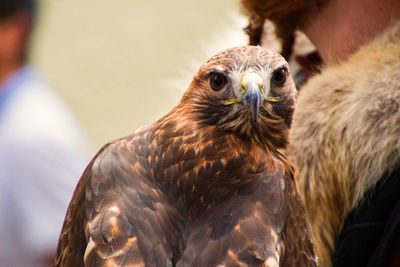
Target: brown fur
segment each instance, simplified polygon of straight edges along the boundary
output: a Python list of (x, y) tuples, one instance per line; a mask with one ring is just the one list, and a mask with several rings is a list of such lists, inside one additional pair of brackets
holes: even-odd
[(292, 144), (288, 152), (290, 158), (299, 169), (299, 190), (304, 202), (311, 226), (316, 249), (321, 266), (329, 266), (336, 239), (340, 232), (347, 214), (368, 197), (365, 193), (373, 187), (400, 162), (400, 22), (397, 25), (357, 52), (348, 60), (323, 69), (321, 74), (311, 79), (301, 90), (291, 132)]

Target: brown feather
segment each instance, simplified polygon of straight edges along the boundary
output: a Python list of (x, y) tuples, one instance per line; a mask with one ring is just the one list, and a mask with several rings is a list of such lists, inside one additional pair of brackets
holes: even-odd
[(278, 149), (286, 146), (288, 141), (288, 131), (295, 102), (295, 89), (291, 80), (282, 88), (271, 88), (271, 92), (280, 96), (279, 104), (264, 104), (258, 122), (251, 122), (248, 107), (241, 105), (234, 108), (225, 106), (219, 101), (229, 96), (229, 89), (219, 93), (212, 91), (207, 82), (209, 70), (220, 66), (228, 73), (240, 70), (256, 69), (265, 65), (275, 67), (284, 62), (280, 56), (257, 47), (240, 47), (225, 51), (214, 57), (201, 68), (178, 106), (151, 126), (143, 128), (132, 135), (115, 141), (107, 145), (96, 155), (81, 178), (71, 202), (60, 237), (56, 266), (212, 266), (223, 265), (256, 266), (278, 264), (283, 255), (285, 262), (300, 262), (307, 266), (316, 266), (311, 238), (293, 180), (294, 170), (291, 165)]

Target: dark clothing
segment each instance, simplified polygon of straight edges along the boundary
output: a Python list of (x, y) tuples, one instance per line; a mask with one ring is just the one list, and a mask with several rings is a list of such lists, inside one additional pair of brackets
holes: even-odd
[(375, 189), (370, 192), (360, 206), (351, 212), (345, 222), (343, 229), (337, 242), (333, 259), (333, 266), (366, 266), (370, 267), (375, 266), (400, 266), (400, 168), (391, 173), (389, 177), (381, 180), (382, 182), (378, 183)]

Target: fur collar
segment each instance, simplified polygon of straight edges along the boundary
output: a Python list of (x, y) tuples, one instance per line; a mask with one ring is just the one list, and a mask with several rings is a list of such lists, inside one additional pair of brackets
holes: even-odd
[(330, 264), (335, 242), (341, 230), (347, 214), (369, 196), (365, 193), (394, 169), (395, 166), (400, 164), (400, 23), (397, 24), (361, 49), (345, 62), (323, 68), (321, 74), (315, 76), (302, 87), (294, 117), (291, 133), (291, 146), (288, 151), (288, 156), (298, 168), (300, 173), (298, 184), (300, 193), (303, 199), (310, 222), (317, 253), (323, 266)]

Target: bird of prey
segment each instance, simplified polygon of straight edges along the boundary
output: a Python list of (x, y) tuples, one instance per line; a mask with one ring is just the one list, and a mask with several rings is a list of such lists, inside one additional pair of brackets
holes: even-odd
[(56, 266), (317, 266), (310, 233), (302, 205), (296, 191), (294, 166), (278, 151), (288, 145), (288, 133), (296, 100), (296, 91), (286, 62), (280, 55), (256, 46), (241, 46), (220, 52), (202, 65), (178, 105), (166, 115), (151, 125), (138, 130), (133, 134), (105, 145), (90, 162), (78, 184), (68, 209), (58, 244)]

